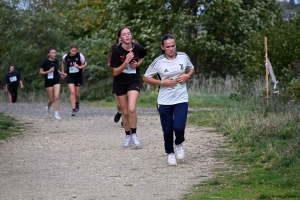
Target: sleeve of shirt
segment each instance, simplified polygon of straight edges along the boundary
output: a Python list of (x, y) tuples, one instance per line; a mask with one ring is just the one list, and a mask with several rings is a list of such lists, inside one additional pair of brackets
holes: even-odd
[(45, 60), (44, 62), (42, 62), (41, 66), (40, 69), (41, 67), (44, 71), (48, 70), (46, 69), (46, 65)]
[(114, 68), (118, 68), (119, 66), (119, 54), (116, 50), (116, 47), (113, 52), (112, 51), (110, 66)]
[(9, 84), (10, 83), (9, 76), (10, 75), (6, 74), (6, 84)]
[(67, 55), (66, 53), (64, 56), (63, 54), (62, 61), (64, 63), (66, 63), (65, 59)]
[(20, 73), (17, 73), (17, 80), (20, 81), (22, 80)]
[(194, 67), (190, 60), (189, 56), (186, 55), (187, 59), (186, 57), (187, 61), (187, 67), (185, 68), (190, 69), (194, 69)]
[(152, 77), (156, 75), (157, 73), (158, 75), (158, 71), (156, 67), (157, 66), (157, 62), (155, 62), (156, 60), (152, 62), (149, 66), (144, 75), (144, 77)]
[(82, 64), (87, 64), (84, 56), (82, 56), (84, 55), (80, 53), (80, 60)]
[(141, 49), (141, 53), (140, 58), (144, 58), (146, 55), (147, 54), (145, 49), (141, 46), (140, 45)]

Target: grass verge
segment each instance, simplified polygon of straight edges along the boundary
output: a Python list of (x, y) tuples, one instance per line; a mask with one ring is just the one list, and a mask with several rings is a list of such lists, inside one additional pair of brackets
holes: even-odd
[(19, 123), (13, 118), (2, 113), (0, 113), (0, 140), (5, 140), (9, 138), (10, 137), (17, 136), (15, 135), (20, 135), (21, 131), (21, 128)]
[[(300, 199), (300, 113), (299, 104), (295, 103), (291, 104), (274, 97), (266, 107), (264, 100), (257, 98), (253, 98), (246, 100), (233, 100), (222, 109), (208, 110), (193, 112), (188, 121), (193, 124), (201, 126), (208, 126), (215, 127), (216, 131), (226, 136), (231, 147), (235, 152), (222, 151), (216, 156), (225, 157), (232, 166), (227, 169), (216, 169), (217, 175), (215, 178), (195, 186), (190, 194), (185, 194), (184, 199), (189, 200), (222, 199), (226, 200), (265, 199), (282, 199), (291, 200)], [(220, 99), (225, 98), (220, 95)]]

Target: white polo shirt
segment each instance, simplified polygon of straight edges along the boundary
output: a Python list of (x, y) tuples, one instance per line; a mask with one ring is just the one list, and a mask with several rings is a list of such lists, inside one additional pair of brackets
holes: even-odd
[[(176, 59), (172, 60), (167, 59), (164, 54), (158, 57), (152, 62), (144, 75), (146, 77), (152, 77), (156, 75), (159, 75), (162, 81), (163, 80), (168, 78), (172, 78), (176, 79), (180, 74), (186, 73), (186, 70), (194, 69), (194, 67), (186, 53), (182, 52), (177, 52)], [(163, 105), (172, 105), (185, 102), (188, 102), (188, 95), (187, 90), (186, 83), (178, 84), (173, 88), (162, 86), (160, 86), (157, 103)]]

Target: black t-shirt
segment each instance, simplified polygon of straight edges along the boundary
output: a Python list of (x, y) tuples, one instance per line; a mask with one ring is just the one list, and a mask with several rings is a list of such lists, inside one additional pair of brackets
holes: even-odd
[(46, 71), (50, 70), (53, 66), (55, 69), (53, 73), (51, 73), (44, 75), (45, 79), (45, 81), (54, 82), (55, 82), (59, 81), (60, 77), (58, 70), (59, 62), (56, 58), (54, 61), (51, 61), (48, 59), (44, 61), (43, 62), (40, 68), (44, 69), (44, 71)]
[[(114, 81), (118, 83), (126, 84), (135, 81), (139, 81), (140, 77), (140, 67), (136, 68), (137, 69), (130, 68), (129, 63), (128, 66), (119, 75), (114, 77)], [(119, 45), (113, 49), (110, 65), (110, 66), (114, 68), (117, 68), (122, 65), (125, 60), (126, 60), (126, 56), (130, 51), (125, 50), (122, 46), (123, 45)], [(133, 51), (134, 57), (132, 60), (134, 60), (138, 62), (138, 60), (145, 57), (146, 56), (146, 52), (144, 48), (140, 45), (136, 44), (133, 44), (132, 49), (133, 47), (132, 53)]]
[(6, 76), (6, 84), (9, 85), (18, 85), (19, 81), (20, 81), (22, 80), (20, 74), (16, 71), (12, 72), (8, 72)]
[[(79, 52), (77, 52), (76, 55), (72, 56), (69, 54), (68, 54), (64, 56), (63, 57), (63, 61), (66, 65), (66, 68), (67, 66), (65, 73), (66, 71), (69, 77), (69, 75), (74, 76), (81, 76), (82, 74), (83, 69), (74, 68), (75, 70), (79, 70), (77, 71), (72, 70), (72, 68), (74, 64), (75, 63), (80, 66), (85, 63), (82, 63), (81, 60), (81, 56)], [(70, 68), (71, 66), (71, 70)]]

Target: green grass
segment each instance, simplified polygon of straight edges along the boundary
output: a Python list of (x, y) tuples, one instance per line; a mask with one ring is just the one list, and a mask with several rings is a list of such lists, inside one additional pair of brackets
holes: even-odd
[(2, 113), (0, 113), (0, 140), (5, 140), (9, 138), (20, 134), (21, 132), (21, 128), (19, 123), (13, 118)]
[[(202, 93), (193, 91), (189, 91), (189, 106), (192, 108), (199, 108), (203, 107), (220, 108), (226, 106), (234, 106), (234, 105), (230, 99), (228, 94), (218, 94)], [(157, 101), (157, 93), (158, 92), (155, 91), (151, 92), (141, 92), (138, 99), (137, 106), (140, 107), (152, 107), (156, 105)], [(111, 95), (100, 101), (96, 101), (88, 102), (90, 101), (85, 101), (85, 103), (92, 106), (105, 107), (112, 107), (116, 106), (115, 98)]]
[(217, 132), (226, 136), (230, 149), (234, 149), (235, 152), (224, 150), (219, 152), (215, 157), (226, 158), (230, 166), (226, 169), (216, 169), (217, 176), (213, 179), (195, 186), (190, 194), (185, 194), (184, 199), (188, 200), (203, 199), (235, 199), (239, 200), (250, 199), (300, 199), (300, 113), (299, 104), (289, 104), (274, 96), (269, 101), (268, 107), (264, 98), (250, 98), (246, 100), (232, 99), (229, 94), (228, 99), (222, 95), (213, 99), (218, 98), (224, 101), (231, 101), (231, 103), (224, 104), (223, 108), (219, 109), (191, 112), (192, 116), (188, 120), (189, 123), (201, 126), (208, 126), (215, 127)]

